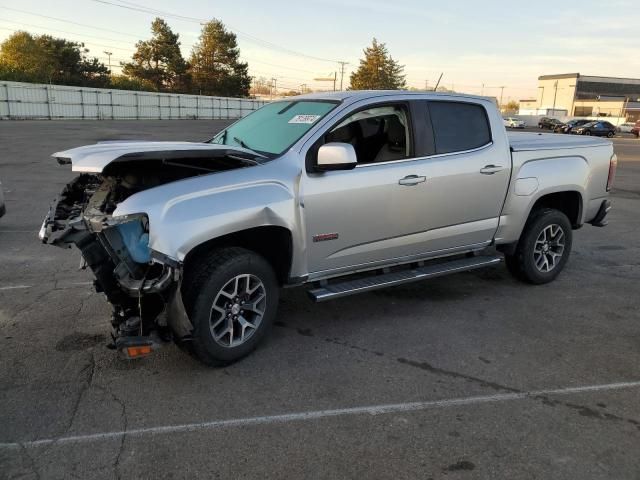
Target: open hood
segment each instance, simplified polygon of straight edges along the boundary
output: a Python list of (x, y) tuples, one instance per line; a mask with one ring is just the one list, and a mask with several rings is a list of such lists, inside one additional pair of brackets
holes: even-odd
[(72, 164), (72, 171), (90, 173), (101, 173), (110, 163), (135, 160), (150, 160), (180, 158), (237, 156), (246, 159), (253, 160), (262, 157), (257, 153), (245, 148), (218, 144), (189, 142), (157, 142), (135, 141), (108, 141), (71, 149), (55, 153), (51, 156), (57, 159), (60, 164)]

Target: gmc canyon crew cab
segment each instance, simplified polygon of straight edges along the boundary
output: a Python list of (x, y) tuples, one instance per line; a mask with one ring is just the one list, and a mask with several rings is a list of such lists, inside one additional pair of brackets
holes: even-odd
[(112, 305), (113, 347), (131, 358), (147, 355), (163, 341), (172, 339), (209, 365), (227, 364), (246, 356), (265, 337), (275, 318), (280, 287), (306, 286), (312, 299), (318, 302), (379, 288), (493, 265), (505, 258), (507, 268), (519, 279), (536, 285), (552, 281), (566, 265), (572, 245), (572, 231), (586, 223), (604, 227), (611, 204), (608, 198), (617, 162), (610, 140), (536, 133), (507, 134), (500, 114), (493, 102), (483, 97), (450, 94), (373, 91), (352, 91), (301, 96), (271, 103), (232, 124), (207, 142), (103, 142), (53, 154), (59, 163), (80, 174), (64, 188), (43, 223), (39, 237), (47, 243), (64, 247), (75, 244), (95, 276), (95, 286)]

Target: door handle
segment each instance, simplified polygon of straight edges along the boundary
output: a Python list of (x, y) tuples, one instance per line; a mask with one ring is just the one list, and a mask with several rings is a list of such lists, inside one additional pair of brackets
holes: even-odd
[(426, 181), (426, 176), (410, 175), (408, 175), (398, 181), (399, 185), (408, 186), (413, 186)]
[(491, 175), (500, 171), (504, 168), (503, 166), (490, 164), (480, 169), (480, 173), (487, 175)]

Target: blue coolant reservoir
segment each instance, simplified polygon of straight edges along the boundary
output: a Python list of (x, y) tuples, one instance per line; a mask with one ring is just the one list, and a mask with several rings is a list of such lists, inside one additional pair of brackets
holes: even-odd
[(117, 225), (117, 228), (121, 236), (123, 242), (133, 260), (138, 263), (149, 263), (151, 259), (150, 250), (148, 245), (149, 241), (149, 235), (144, 231), (142, 223), (139, 219), (133, 221)]

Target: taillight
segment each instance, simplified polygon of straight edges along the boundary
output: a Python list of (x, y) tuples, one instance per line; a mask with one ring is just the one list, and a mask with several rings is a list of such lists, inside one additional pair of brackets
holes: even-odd
[(618, 160), (617, 161), (617, 157), (614, 153), (610, 160), (610, 164), (607, 182), (606, 191), (609, 192), (612, 188), (616, 173)]

